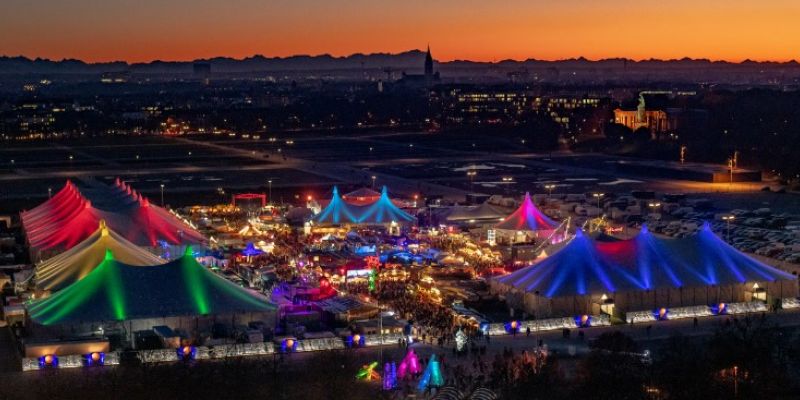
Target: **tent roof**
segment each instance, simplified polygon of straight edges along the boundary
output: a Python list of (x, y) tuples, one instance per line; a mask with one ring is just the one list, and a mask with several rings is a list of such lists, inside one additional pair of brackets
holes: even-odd
[(96, 231), (83, 241), (70, 249), (37, 265), (35, 272), (36, 276), (36, 288), (44, 290), (57, 291), (81, 279), (87, 275), (104, 260), (107, 250), (111, 251), (117, 260), (123, 263), (137, 266), (156, 265), (165, 262), (161, 258), (130, 242), (106, 226), (103, 220)]
[(87, 277), (48, 297), (31, 303), (28, 307), (30, 318), (39, 324), (48, 325), (70, 323), (129, 320), (147, 318), (177, 316), (221, 315), (242, 312), (260, 312), (273, 310), (275, 306), (264, 297), (234, 284), (208, 270), (196, 262), (189, 248), (183, 257), (162, 265), (141, 267), (127, 265), (115, 260), (110, 251), (105, 258)]
[(338, 192), (338, 188), (334, 185), (332, 193), (332, 197), (328, 205), (317, 214), (312, 217), (312, 221), (317, 224), (331, 224), (335, 225), (340, 224), (357, 223), (358, 218), (354, 209), (348, 204), (344, 202)]
[(31, 248), (35, 250), (60, 249), (65, 251), (87, 238), (95, 231), (100, 221), (104, 220), (110, 228), (135, 244), (141, 246), (156, 246), (159, 240), (172, 244), (195, 244), (206, 243), (202, 235), (166, 210), (151, 204), (149, 200), (118, 179), (112, 186), (92, 182), (81, 189), (69, 181), (62, 190), (50, 199), (30, 211), (21, 213), (22, 220)]
[(380, 198), (381, 193), (376, 191), (369, 188), (361, 188), (354, 191), (347, 193), (341, 197), (348, 203), (352, 205), (356, 205), (360, 206), (372, 204)]
[(759, 262), (736, 250), (720, 239), (706, 226), (694, 235), (679, 239), (664, 239), (655, 237), (644, 228), (641, 233), (631, 239), (612, 242), (601, 242), (593, 240), (579, 231), (567, 245), (557, 252), (529, 267), (524, 268), (502, 277), (496, 278), (499, 282), (527, 292), (536, 292), (545, 297), (553, 297), (667, 288), (695, 287), (713, 285), (739, 284), (747, 282), (771, 282), (779, 280), (796, 280), (794, 276)]
[(542, 213), (533, 203), (529, 194), (526, 192), (524, 199), (519, 208), (501, 222), (495, 226), (497, 229), (523, 231), (553, 230), (557, 228), (558, 224)]
[(368, 224), (373, 223), (381, 224), (390, 222), (407, 223), (415, 221), (417, 219), (396, 206), (389, 197), (387, 189), (384, 185), (382, 189), (380, 198), (365, 209), (359, 213), (359, 222)]
[(460, 206), (451, 208), (446, 217), (448, 221), (486, 220), (495, 220), (502, 219), (506, 214), (486, 202), (479, 205), (466, 207)]
[(415, 221), (414, 217), (397, 207), (390, 199), (386, 187), (383, 188), (379, 199), (369, 205), (363, 206), (352, 205), (345, 202), (338, 194), (338, 189), (334, 186), (332, 197), (327, 206), (311, 219), (313, 222), (319, 224), (382, 224), (391, 222), (406, 223)]

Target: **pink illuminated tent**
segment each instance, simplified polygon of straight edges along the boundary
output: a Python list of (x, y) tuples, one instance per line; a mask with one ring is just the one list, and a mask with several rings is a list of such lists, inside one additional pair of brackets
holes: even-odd
[(29, 211), (21, 212), (21, 218), (32, 253), (47, 251), (65, 251), (91, 236), (104, 219), (109, 228), (137, 246), (156, 246), (160, 240), (171, 245), (194, 244), (202, 244), (206, 241), (201, 234), (165, 209), (151, 204), (149, 200), (118, 179), (112, 186), (99, 183), (90, 183), (80, 188), (68, 180), (64, 188), (49, 200)]
[(494, 226), (497, 229), (519, 231), (530, 231), (534, 232), (543, 231), (551, 231), (557, 228), (558, 224), (542, 213), (533, 203), (529, 194), (526, 192), (524, 199), (519, 208), (501, 222)]

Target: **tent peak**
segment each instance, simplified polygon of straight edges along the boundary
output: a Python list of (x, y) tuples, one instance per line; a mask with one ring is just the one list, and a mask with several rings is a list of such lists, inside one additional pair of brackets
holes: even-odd
[(104, 259), (105, 261), (109, 261), (114, 260), (114, 257), (112, 252), (110, 249), (106, 249)]
[(103, 219), (102, 218), (99, 222), (99, 228), (101, 232), (101, 236), (107, 236), (109, 235), (109, 231), (105, 220)]
[(194, 252), (191, 245), (187, 245), (183, 256), (194, 257)]

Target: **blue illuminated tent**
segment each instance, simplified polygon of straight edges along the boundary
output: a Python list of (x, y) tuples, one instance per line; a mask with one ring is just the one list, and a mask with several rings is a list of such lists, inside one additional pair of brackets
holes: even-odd
[(788, 281), (796, 282), (795, 276), (764, 264), (738, 251), (716, 236), (706, 223), (696, 234), (679, 239), (657, 238), (645, 228), (634, 238), (611, 242), (594, 240), (580, 232), (564, 247), (552, 255), (532, 265), (496, 279), (500, 283), (526, 293), (533, 293), (548, 298), (567, 296), (581, 296), (593, 294), (719, 286), (733, 286), (749, 283)]
[(365, 224), (381, 224), (393, 222), (400, 223), (409, 223), (413, 222), (417, 219), (396, 206), (389, 197), (387, 189), (384, 185), (381, 192), (381, 196), (379, 200), (366, 207), (360, 214), (358, 221)]
[(315, 224), (326, 225), (353, 224), (387, 224), (392, 222), (401, 223), (411, 223), (417, 219), (398, 207), (390, 200), (386, 187), (383, 187), (380, 198), (372, 204), (364, 206), (357, 206), (346, 203), (340, 196), (336, 187), (334, 187), (331, 201), (328, 204), (323, 210), (311, 219)]
[(313, 216), (311, 220), (313, 223), (323, 225), (328, 224), (333, 225), (353, 223), (357, 223), (358, 219), (357, 212), (353, 209), (354, 207), (349, 205), (343, 201), (338, 192), (338, 188), (334, 186), (331, 200), (326, 207), (317, 214)]

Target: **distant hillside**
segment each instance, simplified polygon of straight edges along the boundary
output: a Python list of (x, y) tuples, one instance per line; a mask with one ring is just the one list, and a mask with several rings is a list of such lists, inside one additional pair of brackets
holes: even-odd
[[(157, 61), (131, 64), (124, 62), (91, 63), (70, 59), (58, 61), (20, 57), (0, 57), (0, 74), (96, 74), (110, 72), (124, 72), (156, 74), (187, 74), (192, 72), (192, 64), (199, 62), (211, 64), (212, 73), (295, 72), (319, 72), (343, 70), (380, 70), (388, 68), (398, 72), (420, 73), (426, 53), (417, 49), (396, 54), (377, 53), (373, 54), (357, 54), (341, 57), (326, 55), (300, 55), (288, 57), (266, 57), (259, 55), (242, 59), (236, 59), (224, 57), (177, 62)], [(619, 58), (596, 60), (578, 58), (552, 61), (530, 59), (522, 61), (506, 60), (493, 63), (461, 60), (439, 63), (437, 67), (444, 74), (481, 74), (489, 70), (506, 71), (586, 70), (595, 73), (652, 73), (687, 72), (700, 74), (719, 70), (729, 75), (750, 74), (765, 71), (778, 74), (787, 72), (791, 75), (800, 74), (800, 65), (796, 61), (784, 62), (762, 62), (746, 61), (739, 63), (701, 59), (658, 60), (654, 59), (637, 61)]]
[(69, 60), (55, 61), (44, 59), (30, 59), (23, 57), (0, 57), (0, 73), (14, 73), (18, 74), (37, 73), (96, 73), (129, 71), (135, 73), (191, 73), (193, 63), (209, 63), (214, 73), (237, 73), (283, 71), (321, 71), (363, 69), (381, 69), (387, 67), (399, 70), (415, 71), (422, 68), (425, 56), (424, 52), (416, 50), (395, 54), (356, 54), (344, 57), (336, 57), (328, 55), (309, 56), (305, 55), (272, 58), (259, 55), (242, 59), (220, 57), (180, 62), (154, 61), (147, 63), (136, 63), (130, 64), (123, 62), (99, 63), (88, 63), (78, 60)]

